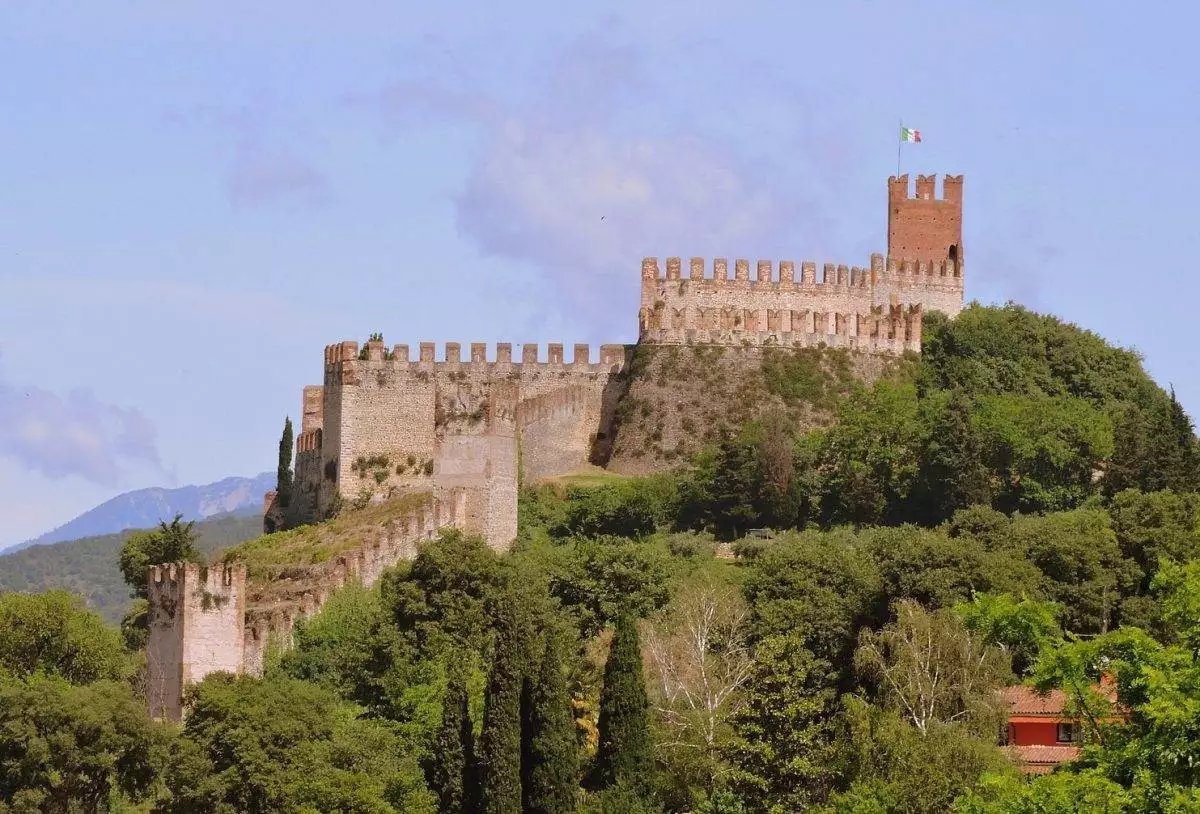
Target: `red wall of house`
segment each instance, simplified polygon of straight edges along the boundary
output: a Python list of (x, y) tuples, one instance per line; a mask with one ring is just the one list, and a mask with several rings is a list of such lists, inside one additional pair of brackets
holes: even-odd
[(1023, 722), (1010, 724), (1013, 736), (1012, 745), (1056, 745), (1057, 729), (1057, 722), (1053, 721), (1037, 722)]

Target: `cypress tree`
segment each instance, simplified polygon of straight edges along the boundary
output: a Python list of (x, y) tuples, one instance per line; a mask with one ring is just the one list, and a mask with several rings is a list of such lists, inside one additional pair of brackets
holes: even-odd
[(564, 674), (563, 651), (560, 635), (552, 631), (548, 636), (539, 671), (526, 680), (522, 701), (523, 737), (522, 777), (525, 814), (552, 814), (574, 811), (577, 788), (577, 755), (571, 694)]
[(430, 786), (438, 800), (438, 811), (442, 814), (456, 814), (476, 810), (475, 763), (473, 731), (469, 711), (465, 677), (461, 669), (451, 669), (443, 705), (442, 719), (435, 741), (434, 759), (430, 772)]
[(622, 614), (616, 621), (614, 636), (606, 664), (600, 700), (599, 719), (599, 741), (595, 778), (598, 786), (602, 788), (624, 783), (644, 793), (648, 792), (653, 763), (648, 720), (648, 707), (638, 633), (634, 619), (628, 614)]
[(1200, 457), (1197, 450), (1196, 439), (1192, 422), (1178, 401), (1172, 387), (1170, 393), (1169, 418), (1171, 429), (1171, 442), (1174, 446), (1170, 468), (1167, 474), (1168, 488), (1182, 492), (1195, 491), (1200, 484)]
[(290, 417), (286, 417), (285, 423), (279, 446), (276, 492), (279, 506), (284, 509), (289, 505), (292, 497), (293, 487), (292, 459), (293, 451), (293, 429)]
[(521, 704), (526, 646), (522, 636), (516, 605), (517, 599), (511, 595), (501, 601), (492, 663), (486, 689), (484, 721), (480, 739), (479, 766), (482, 776), (481, 804), (484, 814), (520, 814), (522, 806), (521, 769), (522, 746), (521, 741)]

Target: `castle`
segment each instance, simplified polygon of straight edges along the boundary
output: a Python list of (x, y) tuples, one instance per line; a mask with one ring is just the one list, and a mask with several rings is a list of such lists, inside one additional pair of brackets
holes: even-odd
[[(378, 334), (361, 346), (352, 340), (325, 347), (322, 384), (303, 388), (301, 431), (296, 440), (295, 488), (287, 507), (269, 492), (263, 511), (274, 524), (297, 525), (329, 517), (346, 501), (363, 505), (401, 494), (429, 492), (433, 514), (383, 544), (374, 543), (373, 560), (411, 556), (416, 542), (449, 525), (482, 535), (497, 551), (506, 551), (517, 533), (517, 484), (568, 473), (609, 460), (617, 407), (625, 387), (633, 347), (602, 344), (594, 362), (589, 345), (576, 345), (568, 362), (562, 344), (524, 345), (517, 360), (510, 344), (471, 343), (465, 360), (459, 343), (447, 343), (440, 358), (434, 343), (421, 343), (414, 357), (407, 345), (386, 346)], [(785, 261), (758, 261), (751, 279), (749, 261), (736, 259), (731, 279), (728, 260), (691, 258), (686, 279), (678, 257), (642, 262), (638, 343), (648, 345), (835, 347), (875, 355), (920, 351), (923, 314), (933, 309), (954, 317), (963, 306), (962, 176), (945, 176), (939, 198), (933, 176), (917, 176), (915, 197), (907, 175), (889, 178), (887, 255), (873, 254), (867, 267), (825, 264), (818, 276), (816, 263)], [(258, 672), (266, 633), (287, 637), (294, 617), (318, 609), (324, 594), (297, 596), (285, 615), (258, 631), (249, 622), (256, 610), (246, 604), (245, 572), (224, 565), (219, 574), (163, 565), (151, 573), (152, 632), (148, 652), (155, 714), (178, 718), (182, 688), (215, 670)], [(370, 583), (374, 573), (343, 557), (329, 586), (351, 579)], [(224, 598), (204, 606), (196, 596)]]

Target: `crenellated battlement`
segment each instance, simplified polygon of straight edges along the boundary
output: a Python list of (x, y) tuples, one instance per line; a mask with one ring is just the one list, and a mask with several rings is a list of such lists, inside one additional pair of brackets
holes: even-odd
[(690, 257), (687, 277), (682, 276), (682, 258), (669, 256), (666, 260), (664, 273), (658, 257), (645, 257), (642, 263), (643, 287), (673, 282), (685, 283), (691, 291), (706, 285), (712, 290), (723, 289), (754, 290), (765, 286), (771, 292), (794, 290), (820, 296), (824, 290), (832, 291), (848, 288), (867, 288), (893, 281), (938, 281), (962, 280), (961, 264), (946, 259), (940, 261), (890, 259), (878, 253), (872, 254), (868, 266), (848, 266), (844, 264), (824, 263), (819, 266), (815, 261), (801, 261), (798, 275), (796, 261), (757, 260), (752, 278), (749, 260), (735, 259), (733, 277), (729, 273), (729, 261), (722, 257), (711, 261), (698, 257)]
[(920, 352), (924, 310), (920, 304), (912, 305), (875, 306), (864, 312), (845, 312), (814, 310), (773, 310), (761, 315), (727, 308), (719, 312), (699, 312), (667, 325), (651, 313), (642, 331), (643, 341), (654, 344), (675, 345), (698, 345), (711, 344), (755, 347), (768, 345), (784, 347), (843, 347), (870, 353), (901, 354), (906, 351)]
[(917, 175), (915, 181), (915, 195), (911, 187), (909, 175), (905, 174), (898, 177), (892, 176), (888, 178), (889, 202), (910, 200), (962, 205), (963, 175), (944, 175), (943, 180), (943, 193), (940, 198), (936, 193), (936, 175)]
[(215, 595), (229, 592), (245, 578), (245, 570), (242, 566), (226, 565), (206, 566), (196, 563), (169, 563), (150, 567), (148, 577), (148, 591), (165, 594), (183, 591), (185, 585), (197, 590), (203, 590)]
[(497, 342), (489, 360), (486, 342), (470, 342), (469, 358), (463, 359), (461, 342), (445, 342), (440, 350), (435, 342), (420, 342), (415, 356), (408, 345), (395, 345), (390, 348), (381, 341), (370, 341), (360, 348), (358, 342), (348, 341), (325, 346), (325, 366), (364, 362), (371, 363), (394, 363), (394, 366), (413, 365), (415, 370), (430, 370), (435, 366), (474, 366), (486, 371), (494, 366), (540, 365), (546, 367), (561, 367), (565, 365), (581, 369), (611, 372), (612, 365), (625, 365), (625, 345), (600, 345), (599, 361), (592, 362), (592, 347), (583, 342), (572, 346), (570, 364), (566, 363), (561, 342), (547, 342), (545, 354), (538, 343), (522, 344), (520, 362), (514, 359), (511, 342)]
[(947, 260), (961, 265), (964, 257), (962, 234), (963, 177), (947, 175), (942, 180), (942, 196), (937, 196), (936, 177), (932, 175), (920, 175), (916, 177), (915, 192), (910, 194), (909, 176), (889, 177), (888, 222), (888, 257), (898, 260), (919, 260), (940, 263)]
[(681, 257), (643, 258), (638, 341), (649, 343), (707, 343), (723, 345), (758, 345), (769, 341), (797, 346), (819, 345), (854, 346), (870, 352), (895, 353), (899, 349), (919, 350), (920, 330), (890, 327), (881, 334), (877, 316), (880, 308), (918, 307), (917, 315), (934, 309), (953, 317), (962, 309), (965, 291), (962, 240), (962, 176), (945, 176), (939, 198), (935, 175), (918, 175), (913, 193), (908, 175), (889, 178), (888, 253), (873, 253), (865, 266), (788, 260), (736, 260), (690, 257), (686, 265)]
[(410, 513), (375, 528), (361, 546), (313, 565), (288, 564), (285, 573), (272, 574), (247, 582), (247, 568), (235, 560), (208, 566), (192, 563), (172, 563), (149, 568), (150, 638), (147, 649), (148, 691), (151, 712), (155, 717), (179, 720), (182, 715), (182, 697), (186, 688), (214, 672), (261, 675), (267, 641), (290, 645), (295, 622), (318, 612), (333, 592), (350, 583), (372, 586), (387, 568), (416, 556), (419, 547), (446, 528), (462, 526), (467, 493), (461, 490), (449, 490), (439, 496), (431, 495)]
[(436, 372), (474, 373), (484, 375), (506, 375), (514, 373), (521, 377), (535, 376), (541, 373), (567, 371), (610, 374), (619, 372), (626, 365), (626, 346), (619, 344), (600, 345), (598, 361), (593, 362), (591, 346), (582, 342), (573, 345), (570, 363), (566, 361), (563, 343), (548, 343), (543, 354), (541, 345), (534, 343), (521, 344), (519, 360), (514, 357), (513, 343), (496, 343), (489, 361), (488, 343), (477, 342), (469, 344), (469, 357), (464, 358), (462, 345), (457, 342), (446, 342), (440, 348), (433, 342), (419, 342), (415, 356), (408, 344), (397, 344), (389, 348), (380, 340), (371, 340), (361, 347), (353, 340), (327, 346), (325, 350), (325, 366), (327, 383), (347, 383), (345, 373), (349, 371), (384, 370), (398, 373), (429, 374)]
[(300, 433), (296, 440), (296, 452), (299, 454), (309, 452), (315, 452), (321, 448), (323, 429), (317, 428), (318, 429), (307, 430)]

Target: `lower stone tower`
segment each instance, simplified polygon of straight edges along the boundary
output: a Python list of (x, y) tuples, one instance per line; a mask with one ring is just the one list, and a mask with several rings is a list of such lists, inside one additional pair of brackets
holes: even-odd
[(148, 701), (152, 717), (179, 721), (182, 710), (181, 700), (185, 688), (199, 681), (211, 672), (225, 671), (236, 674), (241, 672), (244, 658), (243, 623), (245, 612), (246, 568), (238, 565), (203, 566), (193, 563), (180, 563), (151, 567), (148, 577), (150, 627), (147, 648)]

